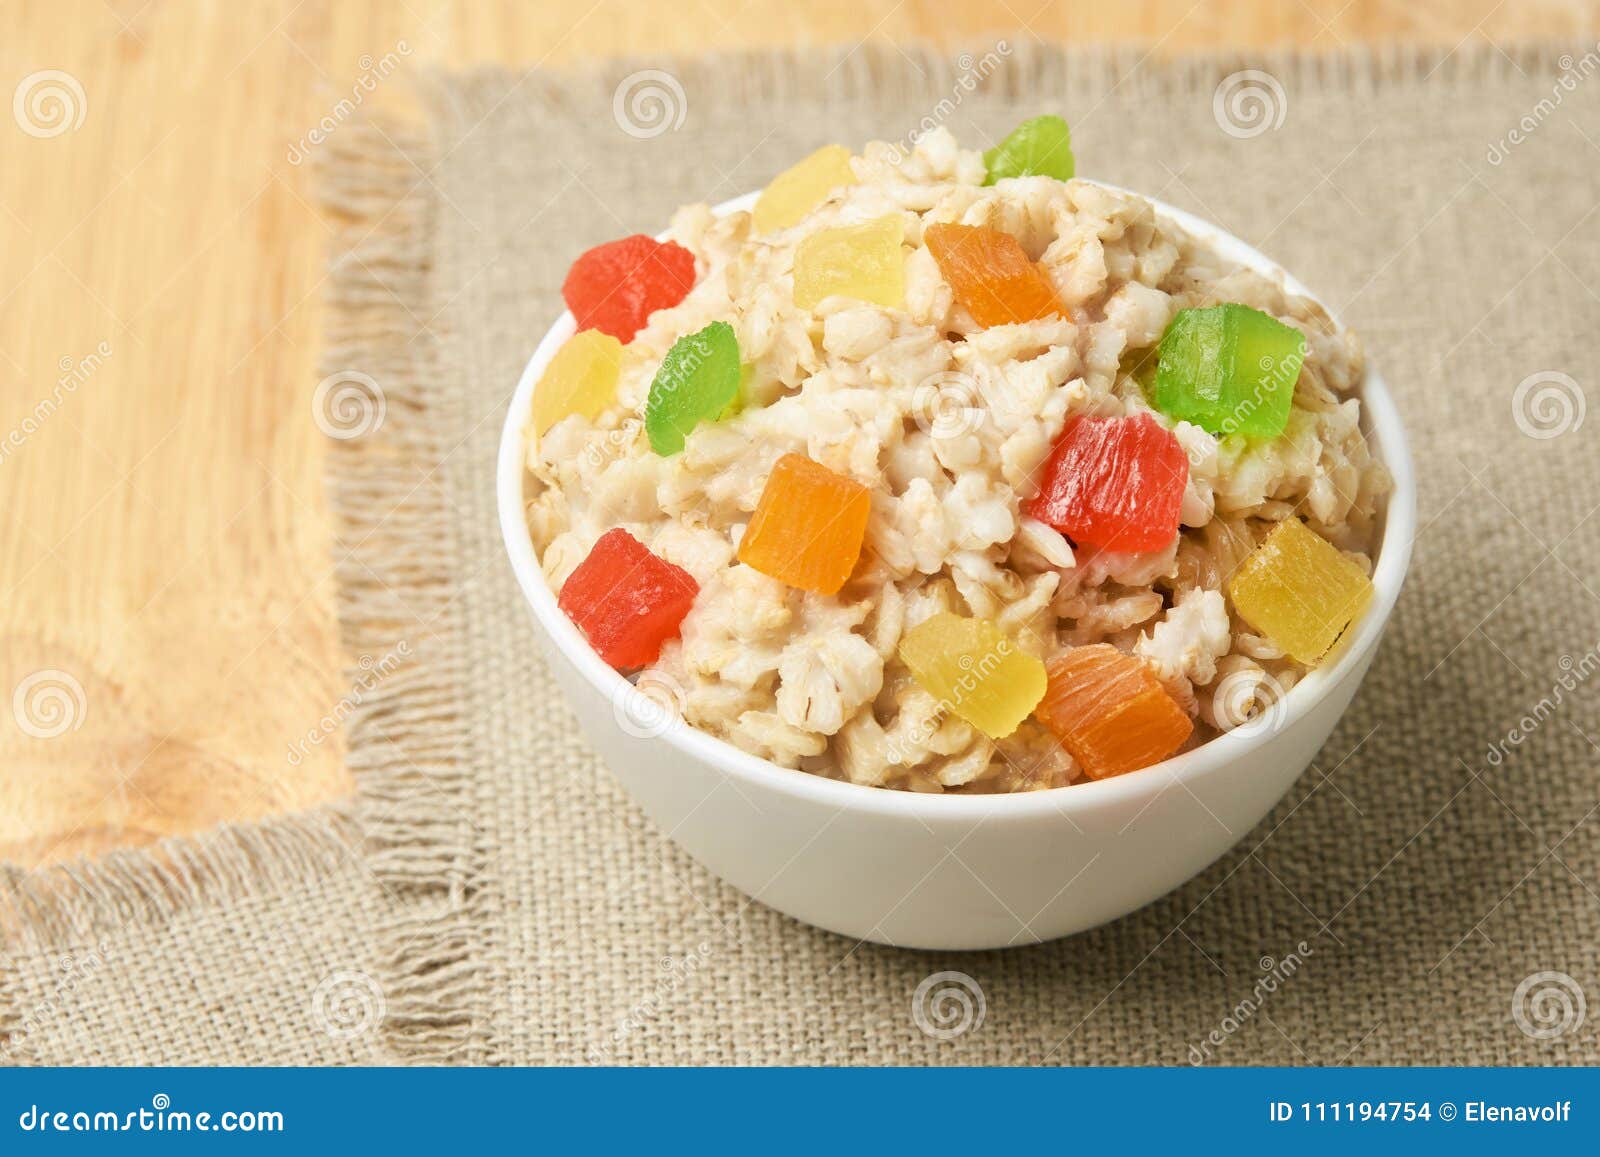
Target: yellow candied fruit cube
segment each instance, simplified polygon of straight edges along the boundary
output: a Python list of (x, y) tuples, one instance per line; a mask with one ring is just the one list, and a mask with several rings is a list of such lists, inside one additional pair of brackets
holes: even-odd
[(890, 308), (902, 306), (905, 286), (902, 219), (897, 215), (890, 215), (861, 224), (822, 230), (804, 239), (797, 248), (794, 263), (794, 300), (799, 307), (809, 310), (831, 295), (842, 295)]
[(834, 189), (855, 184), (857, 180), (849, 163), (850, 151), (841, 145), (827, 145), (817, 150), (773, 179), (759, 197), (753, 210), (753, 225), (757, 233), (770, 233), (795, 225), (826, 199)]
[(946, 612), (937, 614), (905, 633), (898, 654), (920, 686), (939, 701), (941, 708), (960, 717), (993, 739), (1011, 734), (1041, 701), (1047, 686), (1046, 666), (1036, 657), (1025, 652), (992, 622)]
[(572, 414), (581, 414), (591, 421), (615, 402), (622, 355), (622, 345), (617, 338), (597, 330), (582, 330), (567, 341), (551, 360), (535, 388), (533, 403), (534, 433), (540, 437), (558, 422)]
[(1374, 587), (1360, 567), (1295, 517), (1282, 521), (1241, 565), (1226, 586), (1238, 614), (1296, 661), (1314, 666), (1367, 605)]

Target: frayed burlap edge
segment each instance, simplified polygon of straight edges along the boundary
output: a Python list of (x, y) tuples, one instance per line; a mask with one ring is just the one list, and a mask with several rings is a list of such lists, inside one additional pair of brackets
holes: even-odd
[(1026, 30), (947, 49), (919, 43), (896, 45), (874, 42), (828, 48), (790, 48), (684, 57), (637, 55), (572, 68), (516, 72), (492, 66), (435, 79), (435, 99), (447, 104), (468, 130), (487, 117), (548, 109), (570, 114), (573, 106), (612, 105), (620, 81), (643, 68), (666, 70), (688, 93), (691, 116), (694, 101), (757, 107), (784, 102), (810, 106), (855, 101), (890, 89), (928, 100), (930, 116), (936, 123), (941, 100), (958, 101), (978, 83), (986, 93), (1017, 101), (1020, 115), (1033, 112), (1042, 95), (1058, 101), (1067, 118), (1087, 119), (1100, 99), (1112, 91), (1161, 99), (1185, 99), (1214, 94), (1219, 82), (1235, 71), (1263, 70), (1281, 83), (1291, 105), (1297, 91), (1334, 90), (1367, 94), (1420, 83), (1445, 87), (1470, 86), (1571, 67), (1588, 53), (1600, 54), (1595, 41), (1532, 40), (1500, 45), (1357, 45), (1326, 52), (1303, 49), (1220, 50), (1171, 56), (1137, 46), (1063, 46), (1047, 44)]
[(387, 926), (378, 930), (388, 958), (379, 962), (386, 999), (385, 1043), (397, 1060), (416, 1063), (469, 1063), (483, 1059), (472, 1012), (478, 980), (471, 950), (474, 883), (481, 875), (464, 809), (467, 732), (461, 689), (466, 670), (457, 611), (455, 520), (441, 472), (460, 423), (449, 414), (461, 387), (437, 372), (436, 336), (429, 328), (436, 193), (425, 173), (434, 161), (426, 136), (373, 121), (342, 128), (321, 165), (320, 194), (341, 225), (328, 275), (326, 345), (321, 371), (366, 391), (360, 435), (337, 442), (330, 455), (328, 492), (334, 518), (339, 614), (346, 655), (370, 656), (393, 651), (399, 641), (414, 639), (418, 661), (383, 679), (346, 720), (349, 763), (358, 783), (357, 815), (366, 840), (367, 863), (389, 900)]
[(23, 997), (9, 962), (12, 957), (73, 953), (79, 946), (108, 940), (130, 925), (159, 926), (183, 910), (204, 905), (225, 907), (273, 892), (285, 895), (312, 888), (344, 859), (359, 854), (360, 839), (349, 802), (258, 823), (231, 825), (197, 836), (166, 839), (150, 848), (114, 850), (94, 860), (79, 860), (30, 871), (0, 865), (0, 962), (0, 1042), (22, 1029)]
[[(371, 123), (345, 126), (326, 143), (319, 168), (320, 191), (339, 228), (328, 276), (326, 341), (320, 371), (332, 387), (315, 395), (331, 439), (328, 496), (335, 523), (335, 560), (343, 651), (352, 661), (345, 740), (358, 795), (353, 801), (33, 871), (0, 865), (0, 958), (67, 953), (134, 923), (158, 927), (177, 913), (203, 905), (226, 908), (264, 895), (306, 893), (344, 859), (357, 857), (379, 884), (387, 903), (377, 935), (385, 956), (374, 964), (386, 1008), (382, 1042), (387, 1055), (401, 1062), (471, 1062), (484, 1056), (473, 1038), (472, 883), (480, 874), (463, 809), (460, 629), (454, 617), (453, 517), (436, 471), (450, 447), (445, 434), (460, 425), (442, 414), (456, 394), (433, 373), (433, 337), (418, 320), (428, 315), (433, 215), (430, 187), (416, 164), (429, 160), (426, 139)], [(11, 968), (0, 966), (0, 1041), (21, 1027), (24, 1001)]]

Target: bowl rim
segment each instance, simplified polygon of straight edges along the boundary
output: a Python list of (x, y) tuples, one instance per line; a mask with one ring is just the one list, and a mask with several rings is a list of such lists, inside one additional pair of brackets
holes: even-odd
[[(1280, 719), (1272, 728), (1235, 730), (1159, 763), (1122, 775), (1036, 791), (986, 794), (917, 793), (836, 780), (776, 764), (684, 723), (653, 738), (750, 786), (817, 804), (923, 821), (978, 821), (996, 817), (1035, 818), (1139, 801), (1177, 782), (1191, 782), (1214, 775), (1294, 729), (1321, 699), (1364, 670), (1363, 659), (1378, 643), (1404, 581), (1416, 532), (1415, 474), (1404, 428), (1385, 381), (1368, 360), (1357, 395), (1363, 403), (1363, 429), (1374, 452), (1393, 477), (1393, 488), (1380, 516), (1381, 536), (1373, 571), (1374, 597), (1354, 632), (1341, 639), (1334, 663), (1314, 669), (1283, 696)], [(539, 342), (517, 383), (501, 433), (497, 462), (497, 504), (502, 533), (515, 577), (541, 628), (587, 683), (614, 705), (632, 685), (598, 656), (558, 606), (540, 568), (525, 516), (523, 432), (530, 412), (534, 386), (557, 349), (576, 331), (572, 313), (564, 311)], [(1297, 278), (1253, 247), (1213, 223), (1145, 195), (1157, 212), (1224, 257), (1281, 280), (1287, 291), (1319, 301)], [(751, 192), (712, 207), (717, 217), (752, 207), (759, 192)], [(1133, 193), (1111, 183), (1089, 182), (1117, 192)]]

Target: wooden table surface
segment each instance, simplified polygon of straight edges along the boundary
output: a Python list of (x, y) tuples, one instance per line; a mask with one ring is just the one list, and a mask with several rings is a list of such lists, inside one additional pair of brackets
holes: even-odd
[[(1399, 39), (1445, 45), (1593, 32), (1595, 6), (1572, 1), (1134, 0), (1055, 3), (1038, 0), (714, 0), (521, 3), (505, 0), (309, 0), (260, 3), (141, 0), (7, 0), (0, 72), (13, 112), (0, 126), (0, 584), (0, 771), (0, 859), (35, 865), (315, 804), (351, 790), (339, 745), (327, 743), (292, 763), (289, 747), (347, 694), (335, 619), (330, 522), (322, 491), (323, 439), (312, 419), (324, 260), (331, 230), (312, 203), (311, 176), (291, 148), (371, 65), (404, 43), (403, 66), (565, 65), (604, 55), (890, 40), (960, 43), (1027, 30), (1044, 41), (1145, 43), (1163, 54), (1204, 47), (1310, 46)], [(382, 98), (397, 103), (404, 85), (386, 84)]]

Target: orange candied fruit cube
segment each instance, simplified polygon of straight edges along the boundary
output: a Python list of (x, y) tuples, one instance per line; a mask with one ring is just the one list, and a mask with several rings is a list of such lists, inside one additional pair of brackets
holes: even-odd
[(929, 225), (924, 231), (924, 241), (961, 306), (965, 306), (979, 324), (986, 327), (1033, 321), (1052, 316), (1068, 316), (1045, 272), (1029, 258), (1014, 236), (994, 228), (947, 223)]
[(1194, 727), (1190, 718), (1142, 662), (1106, 643), (1071, 648), (1047, 665), (1047, 691), (1033, 714), (1057, 736), (1090, 778), (1103, 779), (1155, 764), (1171, 755), (1188, 739)]
[(871, 509), (868, 488), (795, 452), (779, 458), (765, 485), (738, 551), (738, 560), (789, 585), (824, 595), (834, 595), (847, 581), (859, 557)]

